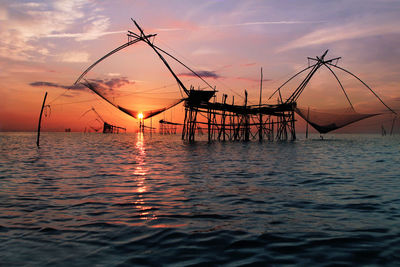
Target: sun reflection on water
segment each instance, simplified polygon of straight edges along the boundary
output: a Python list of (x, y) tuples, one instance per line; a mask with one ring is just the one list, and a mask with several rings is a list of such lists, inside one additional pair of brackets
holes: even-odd
[(148, 192), (148, 189), (146, 185), (147, 171), (145, 157), (146, 159), (146, 152), (143, 133), (139, 132), (137, 135), (137, 138), (135, 146), (136, 150), (136, 154), (135, 158), (136, 162), (136, 166), (133, 173), (137, 188), (136, 187), (137, 198), (135, 202), (135, 208), (139, 211), (140, 219), (145, 220), (152, 220), (157, 219), (156, 215), (151, 213), (152, 207), (147, 205), (145, 201), (144, 194)]

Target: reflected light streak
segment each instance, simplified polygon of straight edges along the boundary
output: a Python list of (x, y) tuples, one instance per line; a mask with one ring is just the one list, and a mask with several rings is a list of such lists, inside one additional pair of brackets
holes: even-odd
[(143, 193), (147, 193), (148, 189), (146, 185), (145, 186), (147, 170), (145, 166), (146, 165), (145, 161), (146, 153), (144, 142), (143, 132), (137, 132), (137, 139), (135, 147), (137, 152), (136, 157), (136, 167), (134, 171), (134, 174), (137, 187), (136, 192), (138, 194), (138, 198), (135, 202), (135, 208), (139, 211), (140, 219), (145, 220), (153, 220), (158, 218), (148, 210), (152, 210), (152, 207), (146, 205), (145, 200), (143, 197)]

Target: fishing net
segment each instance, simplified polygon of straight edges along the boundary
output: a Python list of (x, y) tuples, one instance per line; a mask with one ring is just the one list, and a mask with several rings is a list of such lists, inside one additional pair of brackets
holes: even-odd
[(358, 113), (351, 109), (339, 111), (332, 112), (318, 111), (314, 109), (302, 108), (297, 107), (295, 111), (300, 116), (306, 121), (315, 129), (322, 134), (341, 128), (355, 122), (374, 116), (378, 115), (381, 113), (371, 114), (366, 114)]
[[(126, 114), (137, 119), (147, 119), (157, 115), (179, 104), (189, 95), (189, 91), (186, 87), (188, 82), (194, 79), (200, 80), (208, 88), (212, 89), (211, 93), (215, 94), (215, 89), (202, 77), (215, 77), (215, 73), (204, 71), (198, 74), (181, 61), (168, 52), (159, 47), (154, 43), (156, 34), (146, 34), (136, 22), (132, 20), (136, 27), (136, 33), (132, 31), (128, 31), (128, 42), (116, 48), (102, 57), (89, 66), (76, 80), (75, 85), (82, 84), (99, 96)], [(135, 53), (128, 53), (124, 48), (135, 46)], [(174, 89), (168, 93), (167, 88)]]
[[(166, 110), (171, 108), (177, 105), (183, 101), (183, 99), (177, 99), (167, 101), (163, 99), (164, 104), (168, 104), (161, 108), (153, 109), (144, 111), (127, 108), (122, 106), (115, 100), (122, 97), (126, 97), (128, 95), (115, 94), (115, 90), (112, 90), (110, 86), (110, 82), (108, 83), (103, 81), (97, 80), (85, 80), (84, 85), (99, 96), (109, 103), (128, 115), (138, 119), (140, 113), (143, 117), (141, 118), (145, 119), (150, 118), (161, 113)], [(165, 103), (169, 101), (171, 103)], [(143, 101), (143, 99), (140, 100)]]

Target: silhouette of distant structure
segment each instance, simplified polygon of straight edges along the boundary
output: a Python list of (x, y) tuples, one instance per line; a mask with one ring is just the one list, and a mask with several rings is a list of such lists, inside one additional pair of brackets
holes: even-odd
[[(82, 117), (88, 113), (88, 112), (92, 111), (96, 114), (97, 118), (97, 120), (101, 122), (103, 125), (102, 129), (102, 133), (115, 133), (126, 132), (126, 128), (121, 127), (113, 125), (105, 121), (99, 113), (92, 107), (92, 108), (82, 114), (81, 117)], [(102, 128), (97, 128), (90, 126), (95, 132), (97, 132)]]

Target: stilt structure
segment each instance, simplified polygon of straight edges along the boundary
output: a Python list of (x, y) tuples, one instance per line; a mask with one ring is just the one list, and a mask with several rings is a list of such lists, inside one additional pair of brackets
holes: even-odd
[[(296, 140), (294, 111), (297, 104), (294, 103), (285, 103), (274, 105), (265, 105), (265, 104), (250, 106), (247, 105), (247, 98), (246, 96), (244, 105), (235, 105), (233, 100), (231, 105), (226, 103), (227, 95), (223, 96), (222, 102), (210, 102), (216, 91), (199, 91), (192, 88), (189, 92), (189, 96), (185, 101), (185, 116), (182, 134), (182, 139), (191, 142), (195, 140), (196, 131), (206, 125), (208, 132), (208, 141), (234, 141), (267, 140), (271, 141), (276, 140)], [(276, 134), (273, 129), (277, 129)], [(247, 96), (247, 91), (244, 95)]]
[(103, 129), (103, 133), (119, 133), (120, 131), (122, 132), (126, 132), (126, 128), (121, 127), (109, 124), (110, 123), (104, 122)]
[[(93, 106), (92, 108), (82, 114), (81, 117), (82, 117), (88, 113), (88, 112), (92, 111), (96, 114), (97, 118), (98, 116), (97, 121), (102, 123), (103, 124), (103, 128), (102, 133), (115, 133), (126, 132), (126, 128), (113, 125), (105, 121), (96, 110), (95, 110)], [(90, 127), (97, 132), (102, 128), (95, 128), (91, 126)]]

